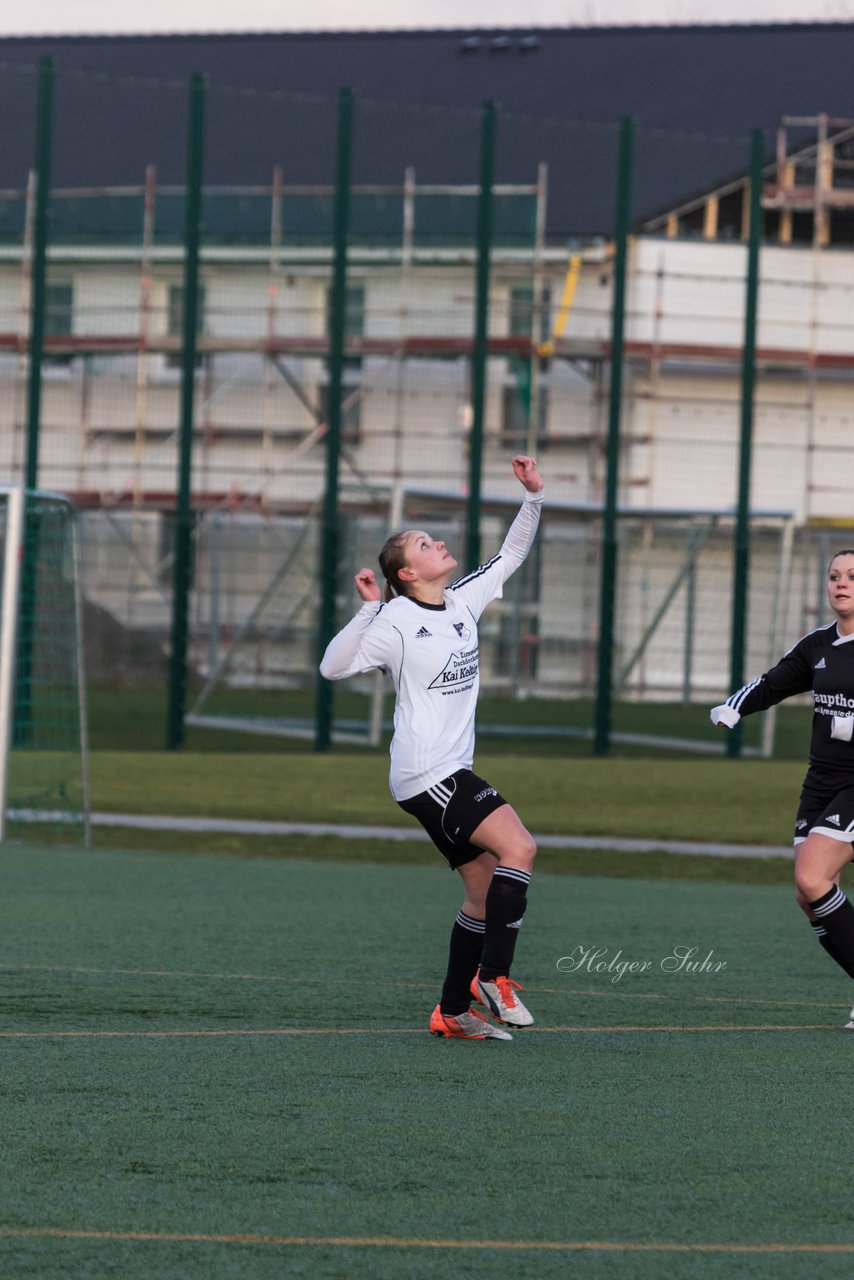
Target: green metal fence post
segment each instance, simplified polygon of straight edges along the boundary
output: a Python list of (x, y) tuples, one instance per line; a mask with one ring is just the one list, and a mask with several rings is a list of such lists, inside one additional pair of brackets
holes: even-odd
[[(751, 136), (750, 165), (750, 196), (744, 334), (742, 354), (739, 464), (733, 575), (730, 678), (730, 689), (735, 690), (743, 686), (747, 630), (747, 602), (749, 567), (751, 463), (756, 369), (756, 338), (761, 227), (761, 197), (763, 150), (764, 140), (762, 130), (754, 130)], [(741, 724), (725, 736), (727, 755), (735, 759), (741, 754), (742, 743)]]
[[(53, 123), (54, 62), (46, 56), (39, 63), (35, 151), (35, 191), (28, 347), (29, 356), (24, 484), (27, 490), (38, 488), (42, 380), (45, 327), (47, 254), (49, 223), (48, 219)], [(36, 606), (36, 567), (38, 554), (39, 520), (28, 504), (25, 518), (20, 590), (23, 602), (18, 640), (14, 742), (21, 747), (30, 741), (32, 728), (31, 704), (32, 698), (33, 633)]]
[(184, 746), (184, 719), (186, 700), (189, 597), (192, 573), (192, 549), (193, 517), (191, 487), (197, 345), (204, 133), (205, 87), (203, 75), (191, 76), (189, 91), (188, 145), (185, 208), (182, 338), (182, 367), (179, 458), (174, 545), (172, 616), (167, 735), (167, 748), (177, 750)]
[(466, 542), (466, 563), (470, 569), (480, 564), (480, 514), (483, 442), (486, 402), (488, 346), (488, 313), (490, 282), (490, 262), (493, 218), (493, 179), (495, 151), (496, 112), (494, 102), (483, 102), (481, 113), (480, 160), (480, 176), (477, 217), (477, 261), (474, 338), (473, 343), (471, 377), (472, 414), (469, 447), (469, 483)]
[[(334, 258), (330, 313), (329, 389), (327, 400), (326, 467), (322, 525), (320, 574), (321, 590), (317, 652), (318, 664), (335, 630), (335, 611), (338, 570), (339, 520), (338, 505), (345, 331), (352, 147), (353, 100), (351, 90), (340, 90), (338, 108), (334, 220)], [(315, 749), (319, 752), (327, 751), (331, 745), (333, 724), (333, 690), (331, 684), (318, 675), (317, 684), (315, 728)]]
[(38, 98), (36, 134), (36, 174), (29, 338), (29, 365), (25, 486), (31, 489), (38, 488), (38, 474), (42, 365), (45, 324), (46, 266), (48, 235), (48, 211), (52, 141), (54, 65), (51, 58), (45, 56), (39, 63)]
[(632, 120), (626, 117), (621, 120), (619, 136), (615, 239), (615, 257), (610, 354), (609, 413), (607, 444), (605, 501), (603, 509), (596, 703), (595, 708), (594, 753), (605, 756), (610, 750), (612, 710), (615, 601), (618, 569), (617, 514), (624, 349), (623, 345), (626, 277), (631, 201), (631, 186), (634, 130)]

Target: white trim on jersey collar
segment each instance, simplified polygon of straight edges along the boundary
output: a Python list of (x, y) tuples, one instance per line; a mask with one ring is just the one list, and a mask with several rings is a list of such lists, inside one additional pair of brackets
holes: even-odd
[(837, 635), (837, 639), (832, 642), (833, 646), (839, 646), (854, 641), (854, 633), (844, 636)]

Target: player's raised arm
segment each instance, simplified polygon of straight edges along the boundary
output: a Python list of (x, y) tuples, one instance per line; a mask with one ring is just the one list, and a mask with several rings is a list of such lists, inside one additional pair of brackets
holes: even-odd
[(465, 598), (475, 617), (479, 617), (488, 603), (501, 596), (503, 584), (524, 561), (532, 547), (538, 528), (543, 500), (543, 481), (534, 459), (526, 455), (518, 455), (512, 459), (512, 470), (526, 491), (520, 509), (510, 527), (499, 551), (486, 562), (452, 584), (451, 589)]

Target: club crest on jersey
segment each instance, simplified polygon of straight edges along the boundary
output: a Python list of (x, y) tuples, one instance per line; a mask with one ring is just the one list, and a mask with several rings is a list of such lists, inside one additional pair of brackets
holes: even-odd
[(429, 685), (429, 689), (451, 689), (460, 688), (478, 676), (478, 648), (451, 654), (445, 666)]
[(460, 638), (464, 641), (468, 641), (471, 636), (471, 632), (464, 622), (453, 623), (453, 628), (457, 633)]

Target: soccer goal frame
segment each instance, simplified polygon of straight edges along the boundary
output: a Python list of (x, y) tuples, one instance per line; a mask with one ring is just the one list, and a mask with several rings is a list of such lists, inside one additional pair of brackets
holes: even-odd
[(0, 612), (0, 841), (9, 838), (10, 829), (38, 834), (49, 827), (64, 837), (76, 829), (87, 848), (90, 843), (90, 807), (79, 525), (73, 505), (66, 496), (18, 486), (0, 486), (0, 524), (3, 540)]

